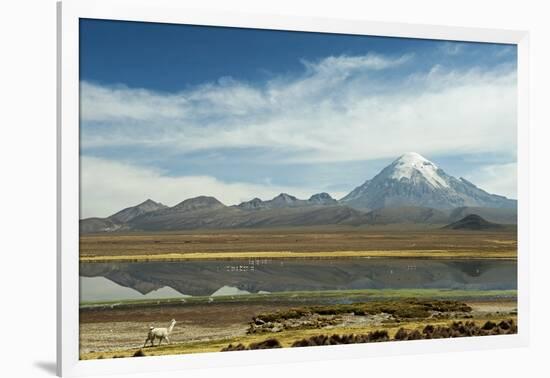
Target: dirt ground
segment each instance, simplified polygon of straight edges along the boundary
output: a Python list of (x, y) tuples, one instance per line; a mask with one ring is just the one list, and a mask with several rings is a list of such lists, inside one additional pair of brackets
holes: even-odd
[[(216, 339), (222, 339), (245, 335), (250, 319), (256, 314), (290, 308), (296, 306), (291, 304), (249, 304), (245, 305), (232, 303), (222, 304), (213, 304), (193, 305), (178, 308), (174, 306), (161, 308), (151, 307), (128, 309), (119, 309), (95, 311), (80, 311), (80, 354), (93, 352), (135, 348), (143, 345), (150, 326), (159, 327), (167, 327), (171, 319), (175, 319), (177, 323), (170, 337), (172, 341), (182, 342), (205, 341)], [(166, 319), (165, 323), (160, 323), (158, 319)]]

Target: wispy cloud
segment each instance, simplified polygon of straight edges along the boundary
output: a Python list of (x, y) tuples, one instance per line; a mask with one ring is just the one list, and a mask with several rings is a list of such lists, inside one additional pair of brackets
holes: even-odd
[(497, 164), (485, 165), (467, 175), (464, 177), (478, 186), (489, 192), (505, 196), (509, 198), (517, 198), (517, 163), (506, 163), (504, 164)]
[(349, 56), (345, 55), (339, 56), (331, 56), (321, 60), (314, 62), (303, 60), (302, 63), (310, 73), (332, 76), (338, 73), (348, 75), (352, 74), (355, 71), (382, 70), (397, 67), (408, 62), (413, 58), (413, 54), (408, 54), (400, 56), (396, 58), (391, 58), (381, 55), (372, 53), (367, 55), (357, 56)]
[(516, 77), (514, 69), (505, 67), (489, 71), (477, 69), (451, 70), (436, 65), (428, 72), (412, 74), (401, 78), (380, 78), (370, 73), (391, 70), (406, 64), (414, 57), (406, 55), (391, 58), (373, 54), (362, 56), (346, 56), (330, 57), (314, 62), (305, 62), (302, 74), (291, 77), (283, 76), (255, 85), (226, 78), (175, 94), (169, 94), (134, 88), (104, 86), (88, 82), (81, 82), (82, 145), (83, 149), (122, 146), (146, 146), (181, 153), (229, 148), (262, 148), (281, 152), (281, 159), (292, 162), (364, 160), (393, 157), (404, 151), (415, 150), (428, 154), (481, 152), (490, 149), (496, 151), (508, 151), (515, 145), (516, 101)]

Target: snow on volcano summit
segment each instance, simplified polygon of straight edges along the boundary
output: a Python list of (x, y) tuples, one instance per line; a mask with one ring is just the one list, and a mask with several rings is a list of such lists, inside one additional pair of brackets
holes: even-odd
[(415, 152), (410, 152), (404, 154), (392, 163), (391, 167), (393, 168), (389, 177), (398, 180), (405, 178), (411, 180), (415, 174), (419, 174), (425, 178), (433, 187), (450, 187), (446, 181), (438, 172), (439, 168), (433, 163), (425, 158), (421, 155)]

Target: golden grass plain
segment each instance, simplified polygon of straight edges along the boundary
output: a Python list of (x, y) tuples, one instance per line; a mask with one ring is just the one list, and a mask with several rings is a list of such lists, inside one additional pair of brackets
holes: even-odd
[(204, 259), (275, 258), (320, 258), (335, 257), (342, 258), (365, 257), (472, 258), (501, 258), (512, 259), (517, 257), (517, 231), (513, 228), (492, 232), (431, 229), (415, 230), (401, 230), (393, 228), (372, 230), (364, 228), (342, 227), (312, 228), (198, 231), (141, 233), (117, 233), (85, 234), (80, 236), (80, 262), (135, 261), (170, 261)]

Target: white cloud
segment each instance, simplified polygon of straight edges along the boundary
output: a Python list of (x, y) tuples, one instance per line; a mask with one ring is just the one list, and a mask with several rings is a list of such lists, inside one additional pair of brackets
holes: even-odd
[(340, 56), (331, 56), (317, 62), (303, 61), (304, 66), (312, 73), (330, 76), (334, 75), (334, 73), (341, 73), (348, 75), (357, 70), (363, 71), (374, 70), (382, 70), (399, 66), (407, 62), (412, 59), (412, 54), (404, 55), (395, 59), (390, 58), (380, 55), (371, 53), (363, 56), (348, 56), (344, 55)]
[(477, 186), (485, 190), (490, 193), (502, 195), (515, 199), (517, 198), (517, 163), (508, 163), (506, 164), (499, 164), (482, 166), (481, 168), (465, 176), (466, 179), (472, 182)]
[[(148, 198), (172, 206), (186, 199), (202, 195), (214, 196), (226, 205), (232, 205), (257, 197), (264, 199), (270, 199), (282, 192), (287, 192), (301, 198), (307, 198), (315, 193), (314, 189), (275, 186), (269, 184), (227, 183), (208, 176), (167, 176), (157, 170), (94, 157), (85, 156), (81, 158), (81, 189), (80, 214), (81, 218), (108, 216), (124, 208), (138, 204)], [(340, 198), (345, 193), (331, 193), (336, 197)]]
[(160, 94), (144, 89), (132, 89), (125, 86), (108, 87), (104, 87), (86, 82), (81, 82), (80, 87), (81, 96), (80, 107), (80, 115), (82, 121), (105, 121), (109, 122), (138, 121), (156, 118), (169, 119), (175, 119), (183, 117), (187, 100), (181, 96), (166, 94)]
[(281, 159), (291, 162), (344, 161), (395, 157), (406, 151), (416, 151), (428, 155), (448, 153), (514, 152), (516, 139), (516, 73), (511, 67), (486, 72), (474, 69), (463, 71), (451, 71), (436, 65), (430, 72), (412, 75), (407, 78), (381, 81), (371, 74), (375, 71), (391, 70), (412, 60), (410, 55), (393, 58), (371, 55), (353, 57), (347, 56), (329, 57), (317, 62), (304, 62), (305, 69), (302, 75), (278, 77), (260, 85), (255, 86), (228, 78), (175, 94), (169, 94), (124, 87), (106, 87), (86, 82), (81, 86), (82, 142), (83, 148), (109, 146), (147, 146), (160, 148), (164, 151), (188, 152), (224, 148), (267, 148), (280, 152)]

